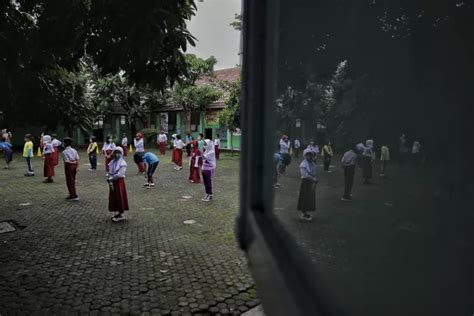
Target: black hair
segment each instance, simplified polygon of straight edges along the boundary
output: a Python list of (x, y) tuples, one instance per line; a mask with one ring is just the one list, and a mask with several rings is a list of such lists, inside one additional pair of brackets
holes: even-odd
[(177, 139), (181, 139), (181, 135), (177, 135), (176, 137)]
[(202, 137), (204, 137), (203, 133), (199, 133), (198, 135)]
[(71, 146), (73, 142), (72, 138), (68, 137), (67, 137), (63, 139), (63, 144), (64, 142), (65, 147), (70, 146)]
[(28, 134), (25, 135), (25, 138), (31, 141), (32, 139), (32, 135), (28, 133)]
[(96, 140), (98, 139), (94, 136), (91, 136), (90, 139), (94, 142), (98, 141)]

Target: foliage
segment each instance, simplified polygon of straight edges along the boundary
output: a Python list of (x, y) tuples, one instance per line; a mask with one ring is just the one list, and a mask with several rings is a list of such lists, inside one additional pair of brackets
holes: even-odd
[(216, 62), (217, 62), (215, 58), (211, 56), (210, 58), (204, 60), (189, 53), (186, 57), (186, 62), (188, 66), (187, 75), (186, 77), (180, 78), (180, 83), (175, 86), (170, 92), (169, 100), (173, 103), (181, 106), (185, 114), (185, 120), (187, 128), (187, 132), (191, 130), (191, 116), (193, 111), (204, 111), (206, 107), (220, 98), (221, 94), (219, 90), (214, 86), (210, 84), (197, 84), (198, 79), (207, 76), (212, 76), (213, 69)]
[(141, 132), (145, 141), (151, 144), (156, 142), (157, 134), (158, 133), (154, 130), (156, 129), (147, 128), (145, 130), (144, 128)]
[(218, 121), (221, 126), (229, 130), (233, 131), (237, 128), (240, 128), (240, 115), (241, 93), (241, 84), (240, 79), (231, 85), (230, 90), (229, 96), (226, 100), (226, 108), (218, 113)]
[(235, 14), (234, 18), (236, 19), (234, 21), (230, 23), (230, 27), (231, 25), (235, 30), (240, 31), (242, 30), (242, 21), (243, 17), (242, 14)]

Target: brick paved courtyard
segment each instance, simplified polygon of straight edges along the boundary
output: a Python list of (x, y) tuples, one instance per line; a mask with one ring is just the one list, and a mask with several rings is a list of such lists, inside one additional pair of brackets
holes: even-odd
[[(115, 314), (120, 313), (165, 315), (208, 314), (239, 314), (259, 304), (254, 284), (248, 272), (245, 256), (236, 245), (234, 234), (235, 218), (238, 212), (238, 158), (224, 153), (215, 176), (215, 200), (208, 204), (199, 200), (204, 196), (203, 184), (187, 184), (188, 171), (175, 172), (170, 162), (169, 153), (161, 161), (155, 178), (156, 188), (151, 190), (141, 188), (145, 179), (137, 174), (137, 169), (130, 156), (126, 158), (129, 165), (126, 182), (131, 210), (127, 215), (128, 221), (112, 223), (107, 207), (108, 189), (102, 164), (95, 172), (87, 170), (86, 155), (82, 152), (81, 168), (77, 184), (80, 201), (72, 204), (63, 200), (67, 193), (62, 164), (56, 170), (55, 184), (42, 184), (42, 160), (36, 158), (34, 162), (36, 176), (31, 178), (24, 177), (25, 163), (17, 154), (10, 170), (0, 170), (0, 221), (8, 221), (16, 227), (17, 231), (0, 234), (0, 315), (27, 314), (34, 311), (40, 314)], [(195, 224), (183, 224), (187, 220), (194, 220)]]

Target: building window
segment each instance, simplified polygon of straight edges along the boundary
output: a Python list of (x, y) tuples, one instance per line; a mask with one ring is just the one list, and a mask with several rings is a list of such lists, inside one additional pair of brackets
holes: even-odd
[(191, 131), (194, 132), (198, 131), (200, 122), (200, 112), (193, 112), (191, 115)]
[(121, 115), (120, 118), (120, 124), (122, 125), (126, 125), (126, 117), (125, 115)]

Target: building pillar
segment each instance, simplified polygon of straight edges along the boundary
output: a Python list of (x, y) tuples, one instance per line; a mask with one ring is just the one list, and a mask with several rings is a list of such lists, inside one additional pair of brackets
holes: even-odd
[(181, 112), (178, 112), (176, 116), (176, 133), (179, 135), (181, 135), (182, 125)]
[(199, 123), (199, 127), (198, 132), (203, 133), (204, 135), (205, 129), (204, 123), (205, 111), (200, 111), (199, 114), (200, 112)]
[(232, 133), (228, 128), (227, 131), (227, 149), (233, 149), (231, 148), (232, 138)]
[(121, 115), (115, 118), (115, 125), (116, 125), (115, 127), (116, 141), (119, 141), (121, 139), (120, 134), (120, 128), (121, 124), (120, 126)]

